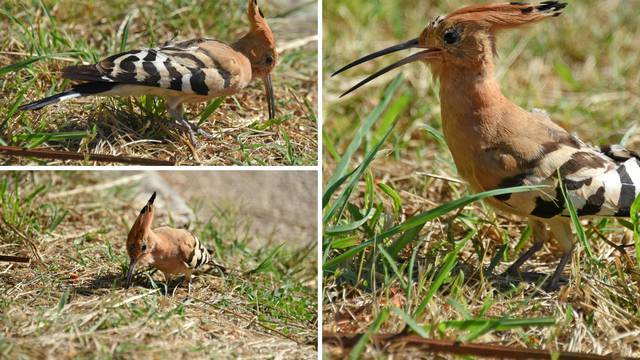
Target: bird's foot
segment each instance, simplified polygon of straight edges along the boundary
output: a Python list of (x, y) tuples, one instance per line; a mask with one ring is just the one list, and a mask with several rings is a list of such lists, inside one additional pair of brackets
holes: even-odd
[(495, 275), (492, 279), (492, 282), (496, 288), (506, 290), (510, 289), (514, 286), (516, 286), (522, 282), (533, 283), (538, 283), (544, 279), (547, 275), (541, 273), (531, 272), (521, 272), (517, 270), (507, 270), (499, 275)]
[(185, 120), (175, 122), (185, 133), (189, 134), (188, 135), (192, 145), (196, 146), (196, 142), (195, 138), (196, 134), (201, 136), (208, 140), (212, 140), (216, 138), (216, 136), (209, 133), (205, 131), (200, 127)]
[(541, 289), (547, 292), (557, 291), (560, 287), (569, 283), (569, 279), (563, 276), (561, 276), (554, 280), (553, 278), (548, 278), (548, 274), (545, 274), (537, 272), (524, 272), (508, 270), (498, 275), (493, 278), (493, 283), (498, 287), (507, 289), (513, 285), (516, 285), (522, 282), (537, 284), (543, 283)]
[(205, 131), (199, 126), (195, 124), (191, 123), (187, 121), (191, 130), (191, 131), (195, 131), (198, 134), (202, 136), (208, 140), (211, 140), (215, 138), (215, 136)]
[(546, 292), (553, 292), (558, 291), (561, 287), (569, 284), (569, 280), (566, 276), (561, 276), (556, 279), (551, 278), (546, 281), (545, 282), (541, 288)]
[(175, 125), (185, 133), (189, 136), (189, 139), (191, 143), (194, 147), (197, 145), (195, 138), (195, 134), (193, 130), (190, 125), (191, 125), (189, 122), (183, 119), (179, 119), (175, 120)]

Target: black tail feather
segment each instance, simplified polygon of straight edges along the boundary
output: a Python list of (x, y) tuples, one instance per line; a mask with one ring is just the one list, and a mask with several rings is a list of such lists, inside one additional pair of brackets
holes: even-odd
[(99, 82), (110, 82), (112, 81), (107, 81), (102, 77), (103, 75), (96, 67), (95, 65), (75, 65), (66, 67), (62, 71), (62, 77), (68, 79), (80, 81)]
[(89, 83), (85, 83), (74, 85), (71, 90), (54, 95), (45, 98), (19, 107), (19, 109), (24, 111), (29, 110), (37, 110), (49, 105), (54, 104), (60, 101), (73, 98), (99, 94), (110, 90), (119, 84), (116, 83), (90, 82)]
[(25, 111), (30, 110), (37, 110), (49, 105), (54, 104), (60, 101), (63, 97), (67, 96), (78, 95), (74, 97), (81, 96), (75, 91), (72, 90), (64, 92), (51, 96), (50, 96), (34, 102), (20, 106), (19, 110)]

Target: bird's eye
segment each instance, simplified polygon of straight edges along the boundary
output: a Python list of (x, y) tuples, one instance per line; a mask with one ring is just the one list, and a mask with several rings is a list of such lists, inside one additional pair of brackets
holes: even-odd
[(266, 55), (265, 61), (267, 65), (272, 65), (274, 61), (274, 59), (272, 55), (268, 54), (269, 55)]
[(147, 248), (147, 244), (145, 243), (143, 243), (141, 247), (141, 251), (144, 252), (145, 252)]
[(453, 44), (459, 41), (460, 39), (460, 35), (456, 29), (450, 29), (445, 32), (443, 36), (443, 39), (446, 44)]

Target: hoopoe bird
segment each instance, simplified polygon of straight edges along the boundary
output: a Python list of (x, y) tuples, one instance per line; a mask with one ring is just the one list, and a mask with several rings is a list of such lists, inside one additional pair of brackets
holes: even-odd
[(257, 0), (248, 0), (247, 14), (250, 25), (249, 31), (239, 40), (231, 44), (208, 38), (199, 38), (155, 48), (144, 48), (114, 55), (105, 58), (96, 64), (70, 66), (63, 69), (62, 78), (83, 82), (73, 86), (70, 90), (21, 106), (20, 110), (34, 110), (69, 99), (91, 96), (131, 96), (152, 95), (165, 97), (167, 110), (177, 126), (187, 132), (192, 143), (195, 143), (194, 131), (208, 138), (212, 136), (195, 125), (187, 121), (183, 115), (183, 104), (187, 103), (207, 101), (218, 97), (236, 94), (249, 85), (253, 80), (260, 79), (264, 82), (268, 106), (269, 119), (274, 118), (276, 110), (271, 75), (278, 58), (273, 34), (257, 4)]
[(126, 279), (126, 288), (130, 287), (135, 269), (147, 265), (154, 267), (162, 272), (168, 285), (173, 275), (178, 274), (184, 274), (190, 291), (191, 285), (192, 272), (206, 264), (210, 261), (210, 254), (197, 237), (186, 230), (170, 228), (165, 226), (151, 229), (154, 215), (154, 201), (156, 197), (155, 191), (136, 219), (128, 235), (126, 245), (130, 261)]
[(588, 146), (551, 120), (548, 114), (541, 110), (527, 111), (504, 96), (496, 79), (494, 59), (496, 35), (503, 30), (515, 28), (560, 15), (567, 4), (556, 1), (545, 1), (537, 4), (519, 2), (473, 5), (436, 18), (416, 38), (363, 57), (338, 70), (334, 75), (362, 63), (396, 51), (416, 48), (420, 51), (386, 67), (361, 81), (342, 95), (347, 94), (388, 71), (409, 63), (420, 61), (426, 63), (440, 82), (441, 117), (444, 135), (460, 176), (477, 192), (522, 185), (537, 185), (544, 186), (541, 190), (498, 196), (488, 199), (488, 203), (499, 210), (528, 218), (533, 232), (533, 245), (508, 268), (505, 275), (519, 276), (519, 267), (538, 251), (553, 236), (562, 250), (561, 259), (555, 271), (544, 286), (546, 290), (557, 290), (564, 267), (569, 263), (574, 245), (570, 219), (561, 187), (566, 186), (568, 197), (575, 206), (578, 216), (602, 216), (629, 217), (632, 203), (640, 191), (640, 168), (639, 155), (618, 145), (597, 148)]

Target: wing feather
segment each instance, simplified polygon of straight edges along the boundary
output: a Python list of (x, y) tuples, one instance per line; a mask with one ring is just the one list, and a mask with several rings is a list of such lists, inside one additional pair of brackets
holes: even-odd
[(74, 80), (98, 82), (107, 82), (155, 87), (180, 92), (185, 94), (208, 95), (216, 96), (242, 88), (247, 85), (251, 78), (251, 68), (248, 59), (224, 43), (211, 39), (199, 38), (157, 48), (133, 50), (107, 57), (93, 65), (70, 66), (63, 70), (63, 77)]

